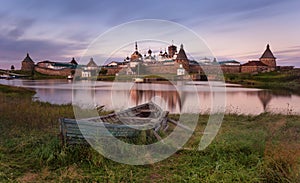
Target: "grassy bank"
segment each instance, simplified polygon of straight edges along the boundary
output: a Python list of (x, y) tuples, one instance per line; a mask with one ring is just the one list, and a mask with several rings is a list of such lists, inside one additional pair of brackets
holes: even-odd
[(0, 94), (7, 96), (22, 96), (22, 95), (26, 97), (26, 98), (30, 98), (31, 96), (35, 94), (36, 93), (32, 90), (26, 89), (27, 88), (17, 87), (2, 85), (0, 83)]
[(28, 76), (23, 78), (36, 80), (43, 79), (65, 79), (68, 77), (64, 76), (54, 76), (42, 74), (38, 72), (34, 71), (33, 72), (29, 71), (16, 70), (12, 72), (18, 74)]
[(295, 93), (300, 94), (300, 69), (293, 69), (295, 70), (287, 71), (283, 71), (279, 72), (275, 71), (266, 73), (252, 74), (247, 74), (243, 73), (237, 74), (229, 74), (225, 75), (225, 78), (226, 82), (241, 84), (244, 86), (250, 87), (254, 87), (267, 89), (282, 90), (288, 90)]
[[(117, 163), (103, 157), (89, 147), (61, 147), (58, 137), (58, 117), (73, 117), (72, 105), (54, 105), (38, 102), (32, 102), (30, 98), (31, 91), (15, 88), (0, 86), (0, 92), (0, 182), (88, 182), (220, 182), (300, 182), (300, 120), (299, 116), (270, 114), (266, 113), (258, 116), (226, 115), (221, 128), (216, 138), (210, 146), (204, 151), (188, 150), (181, 150), (164, 161), (150, 165), (140, 166), (132, 166)], [(185, 147), (192, 149), (197, 147), (201, 137), (201, 133), (205, 127), (208, 115), (201, 115), (196, 131)], [(27, 93), (25, 98), (22, 93)], [(15, 94), (11, 96), (12, 90)]]

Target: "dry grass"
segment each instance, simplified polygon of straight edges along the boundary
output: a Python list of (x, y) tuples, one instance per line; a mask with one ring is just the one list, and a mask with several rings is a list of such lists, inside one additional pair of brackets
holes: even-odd
[(17, 182), (24, 183), (35, 182), (39, 181), (37, 180), (39, 175), (35, 173), (27, 172), (29, 173), (26, 173), (21, 177), (17, 179)]
[(274, 122), (269, 122), (268, 127), (269, 135), (267, 139), (264, 155), (265, 165), (265, 169), (264, 173), (267, 180), (271, 180), (274, 182), (289, 182), (292, 180), (300, 182), (300, 174), (299, 176), (300, 168), (300, 128), (297, 126), (290, 126), (287, 122), (286, 118), (282, 118)]

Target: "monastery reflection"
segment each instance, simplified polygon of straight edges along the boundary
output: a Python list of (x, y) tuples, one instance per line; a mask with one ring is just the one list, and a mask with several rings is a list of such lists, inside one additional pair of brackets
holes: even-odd
[(291, 94), (287, 92), (279, 91), (263, 90), (255, 92), (247, 92), (247, 95), (256, 95), (259, 99), (263, 107), (263, 111), (265, 112), (269, 112), (267, 111), (268, 105), (271, 101), (273, 98), (280, 97), (289, 97), (290, 99), (291, 95)]
[(166, 106), (165, 107), (171, 111), (169, 112), (178, 110), (177, 106), (178, 108), (179, 106), (179, 111), (180, 111), (182, 107), (182, 103), (184, 102), (184, 95), (181, 91), (180, 94), (173, 85), (170, 85), (170, 90), (144, 90), (138, 87), (138, 84), (135, 84), (132, 88), (130, 92), (130, 98), (132, 102), (136, 105), (138, 105), (142, 103), (150, 101), (154, 98), (157, 97), (162, 99)]

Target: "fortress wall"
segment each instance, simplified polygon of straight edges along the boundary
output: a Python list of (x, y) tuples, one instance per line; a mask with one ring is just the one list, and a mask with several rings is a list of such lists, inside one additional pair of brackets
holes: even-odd
[(107, 75), (114, 75), (118, 73), (123, 69), (119, 67), (114, 67), (110, 68), (104, 68), (107, 69)]
[[(198, 65), (191, 65), (189, 71), (189, 72), (193, 73), (197, 73), (204, 74), (204, 72), (205, 70), (205, 74), (221, 74), (217, 72), (220, 71), (220, 67), (221, 69), (221, 70), (224, 74), (229, 73), (240, 73), (241, 71), (241, 67), (239, 66), (229, 66), (221, 65), (223, 66), (213, 65), (206, 65), (202, 66)], [(176, 63), (172, 65), (166, 65), (158, 64), (148, 65), (144, 67), (145, 70), (139, 72), (145, 72), (148, 74), (176, 74), (179, 67), (180, 66)], [(114, 75), (122, 70), (122, 68), (119, 67), (115, 67), (111, 68), (105, 68), (108, 70), (107, 75)], [(125, 71), (126, 69), (127, 68), (123, 68)]]
[(146, 72), (149, 74), (176, 74), (177, 72), (178, 67), (175, 66), (177, 65), (149, 65), (147, 66), (146, 67)]
[(219, 74), (219, 71), (222, 71), (224, 75), (225, 74), (239, 73), (241, 72), (241, 68), (240, 66), (236, 66), (220, 65), (222, 66), (216, 65), (201, 65), (203, 66), (197, 65), (192, 65), (194, 66), (190, 66), (190, 72), (195, 73), (206, 74)]
[(47, 75), (60, 76), (67, 76), (71, 74), (72, 69), (67, 68), (67, 69), (54, 70), (52, 69), (44, 68), (36, 66), (34, 69), (35, 71), (40, 73), (43, 74)]
[(266, 72), (272, 71), (273, 68), (272, 67), (264, 66), (242, 66), (241, 68), (241, 72), (244, 73), (251, 73), (260, 72), (264, 72), (268, 71)]
[(228, 74), (240, 73), (241, 71), (241, 66), (232, 66), (222, 65), (221, 68), (223, 71), (223, 73)]

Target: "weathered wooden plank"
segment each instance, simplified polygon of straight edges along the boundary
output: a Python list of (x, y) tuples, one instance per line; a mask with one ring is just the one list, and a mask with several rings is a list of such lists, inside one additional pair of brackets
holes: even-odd
[(119, 119), (125, 119), (136, 120), (140, 120), (141, 122), (146, 121), (157, 120), (159, 119), (155, 118), (150, 117), (152, 118), (148, 117), (150, 118), (140, 117), (133, 117), (123, 116), (125, 117), (121, 116), (123, 117), (119, 117)]
[(176, 121), (168, 118), (168, 121), (175, 125), (177, 125), (177, 126), (190, 131), (194, 131), (192, 129), (184, 125), (183, 125)]
[(109, 136), (111, 134), (131, 134), (136, 132), (138, 130), (134, 129), (122, 129), (124, 128), (116, 129), (118, 128), (113, 129), (95, 128), (80, 128), (82, 129), (77, 128), (78, 129), (74, 128), (70, 129), (67, 129), (67, 134), (87, 135), (107, 136)]
[[(78, 126), (85, 128), (86, 127), (103, 127), (108, 128), (117, 126), (114, 124), (103, 123), (97, 122), (81, 121), (77, 120), (79, 121), (76, 121), (75, 120), (71, 122), (69, 121), (65, 121), (65, 126), (69, 127), (67, 128), (72, 128), (72, 127), (76, 128)], [(130, 127), (129, 125), (119, 125), (118, 124), (119, 128)]]
[(63, 119), (59, 119), (60, 123), (61, 137), (63, 145), (64, 144), (77, 144), (82, 143), (79, 141), (85, 141), (85, 138), (94, 139), (95, 139), (107, 136), (124, 137), (131, 137), (136, 136), (138, 131), (136, 129), (128, 127), (127, 125), (115, 126), (117, 125), (107, 124), (101, 124), (92, 122), (82, 121), (77, 121), (73, 119), (67, 119), (61, 118)]
[(164, 142), (160, 135), (155, 131), (153, 131), (154, 136), (158, 139), (157, 140), (163, 143), (164, 143)]

